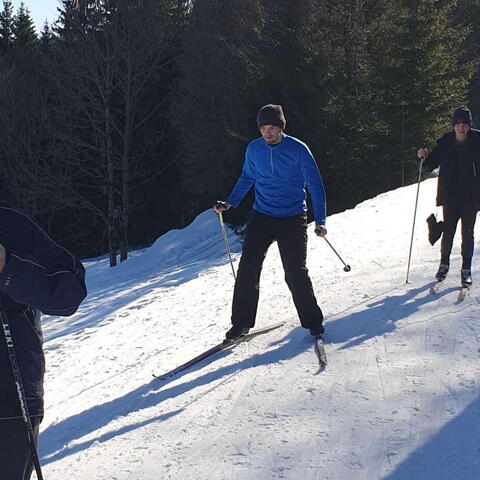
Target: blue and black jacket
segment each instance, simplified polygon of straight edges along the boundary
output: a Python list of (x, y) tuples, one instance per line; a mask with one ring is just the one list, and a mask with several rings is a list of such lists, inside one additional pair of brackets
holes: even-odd
[[(43, 340), (40, 319), (40, 312), (48, 314), (66, 316), (73, 314), (86, 296), (85, 270), (82, 264), (69, 252), (57, 244), (28, 217), (15, 209), (0, 207), (0, 242), (7, 251), (7, 260), (4, 268), (0, 275), (0, 298), (2, 315), (6, 315), (26, 395), (29, 412), (32, 417), (43, 415), (43, 382), (45, 363), (42, 345)], [(0, 333), (0, 420), (22, 416), (20, 408), (5, 340)]]
[(242, 173), (226, 202), (234, 207), (238, 206), (253, 184), (255, 195), (254, 210), (273, 217), (289, 217), (305, 213), (307, 209), (305, 186), (308, 190), (312, 200), (315, 221), (317, 225), (325, 225), (326, 219), (326, 200), (324, 188), (321, 176), (314, 158), (307, 145), (293, 137), (285, 135), (281, 142), (273, 146), (268, 145), (262, 137), (251, 142), (247, 148)]

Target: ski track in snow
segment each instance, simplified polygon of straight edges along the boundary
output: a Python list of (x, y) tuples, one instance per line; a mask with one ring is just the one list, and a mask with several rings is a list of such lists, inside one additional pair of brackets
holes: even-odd
[[(128, 261), (114, 269), (108, 269), (106, 258), (87, 262), (89, 297), (78, 313), (70, 318), (44, 317), (44, 328), (47, 363), (46, 410), (40, 441), (41, 459), (47, 479), (149, 480), (168, 479), (248, 480), (253, 479), (352, 480), (476, 480), (480, 479), (480, 298), (475, 285), (463, 303), (456, 304), (460, 266), (458, 237), (454, 244), (451, 271), (443, 289), (436, 296), (428, 293), (438, 262), (438, 246), (428, 246), (425, 218), (432, 212), (436, 180), (422, 182), (409, 285), (405, 279), (416, 185), (386, 193), (328, 219), (329, 239), (353, 269), (347, 274), (327, 244), (313, 235), (313, 226), (309, 227), (308, 265), (319, 302), (325, 314), (327, 369), (318, 374), (318, 361), (306, 331), (300, 327), (284, 277), (276, 245), (271, 246), (263, 268), (257, 327), (285, 319), (286, 325), (207, 360), (163, 382), (152, 379), (151, 374), (166, 372), (221, 341), (229, 323), (233, 281), (216, 215), (205, 211), (188, 228), (168, 232), (149, 249), (134, 253)], [(229, 233), (236, 268), (242, 244)], [(480, 275), (475, 258), (473, 279)]]

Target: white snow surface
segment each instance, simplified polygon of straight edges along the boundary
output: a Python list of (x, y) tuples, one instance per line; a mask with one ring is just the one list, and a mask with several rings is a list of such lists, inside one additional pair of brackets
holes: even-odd
[[(106, 259), (86, 262), (89, 296), (74, 317), (43, 317), (47, 364), (46, 411), (40, 438), (40, 457), (47, 480), (185, 480), (268, 480), (272, 479), (331, 480), (480, 480), (480, 295), (475, 285), (463, 303), (457, 303), (461, 259), (458, 232), (451, 258), (451, 270), (443, 289), (435, 295), (428, 292), (439, 262), (439, 245), (428, 245), (426, 217), (434, 211), (435, 178), (421, 183), (409, 284), (405, 280), (417, 185), (412, 185), (377, 196), (345, 212), (328, 217), (328, 239), (353, 269), (348, 273), (324, 240), (313, 235), (313, 225), (309, 226), (308, 265), (318, 301), (325, 315), (328, 368), (320, 373), (310, 336), (301, 328), (287, 287), (276, 245), (271, 246), (263, 268), (257, 328), (285, 319), (285, 326), (221, 353), (165, 381), (153, 380), (152, 373), (165, 373), (221, 341), (230, 324), (230, 309), (234, 281), (215, 212), (207, 210), (185, 229), (171, 231), (118, 267), (110, 270)], [(235, 268), (240, 258), (241, 242), (229, 231)], [(479, 263), (474, 258), (473, 279), (480, 278)]]

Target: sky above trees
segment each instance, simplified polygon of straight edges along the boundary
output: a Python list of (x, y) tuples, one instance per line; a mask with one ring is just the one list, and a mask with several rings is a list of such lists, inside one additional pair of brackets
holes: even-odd
[[(30, 12), (35, 24), (37, 32), (40, 32), (46, 19), (51, 23), (57, 18), (57, 8), (60, 4), (59, 0), (27, 0), (23, 2)], [(16, 11), (22, 2), (22, 0), (12, 0), (12, 4), (15, 11)]]

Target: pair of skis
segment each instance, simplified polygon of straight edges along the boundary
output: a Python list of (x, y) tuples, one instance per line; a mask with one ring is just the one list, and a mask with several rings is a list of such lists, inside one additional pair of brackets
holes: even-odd
[[(159, 375), (153, 374), (153, 377), (158, 380), (165, 380), (214, 355), (219, 352), (226, 350), (235, 348), (239, 344), (247, 342), (258, 336), (272, 331), (284, 325), (285, 321), (282, 321), (253, 331), (240, 337), (235, 340), (226, 340), (221, 343), (216, 345), (197, 356), (185, 363), (163, 374)], [(320, 368), (323, 369), (327, 366), (327, 360), (323, 340), (317, 337), (314, 341), (314, 347), (320, 364)]]
[[(463, 302), (469, 293), (471, 288), (471, 286), (466, 285), (462, 285), (460, 288), (457, 299), (456, 304)], [(444, 281), (437, 281), (431, 286), (430, 291), (430, 293), (435, 294), (437, 294), (442, 288), (444, 284)]]

